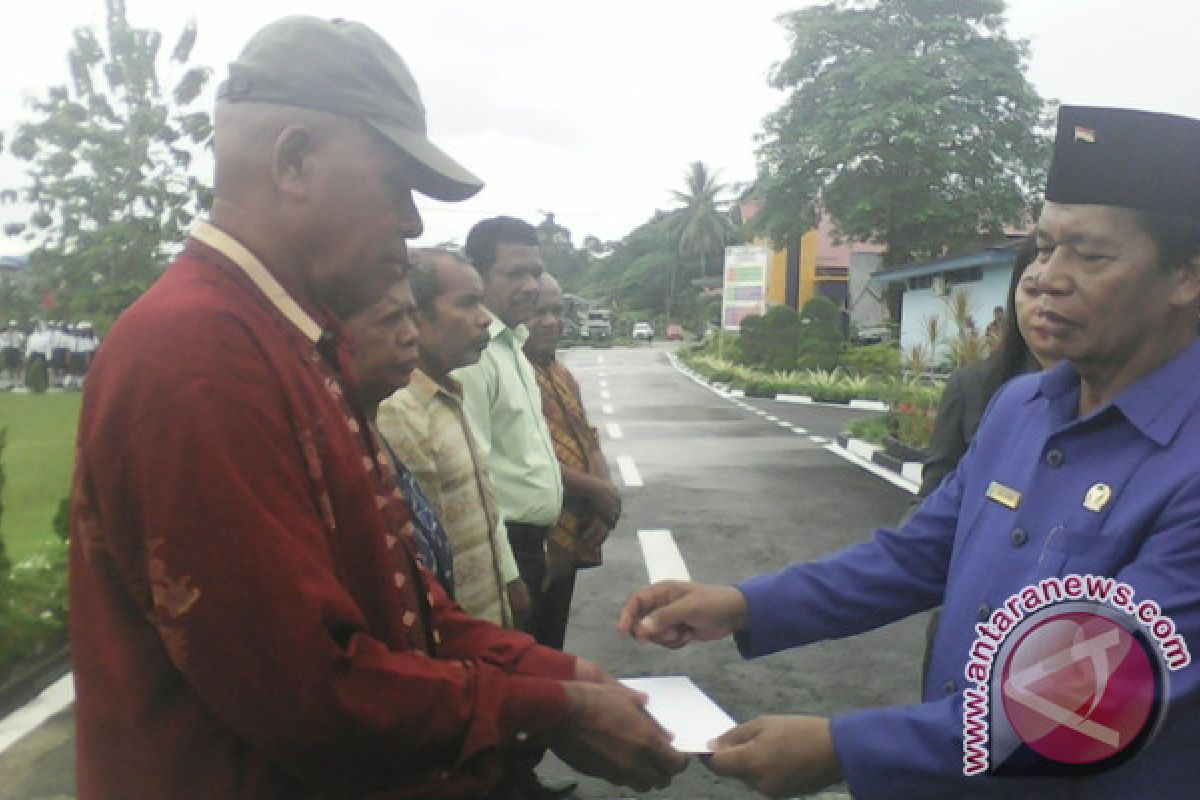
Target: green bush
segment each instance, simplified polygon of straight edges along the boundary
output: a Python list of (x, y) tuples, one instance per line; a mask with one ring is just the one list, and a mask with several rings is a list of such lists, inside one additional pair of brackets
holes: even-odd
[(764, 316), (751, 316), (743, 320), (739, 339), (742, 358), (742, 363), (769, 371), (792, 370), (796, 368), (806, 336), (810, 338), (800, 314), (788, 306), (777, 305), (770, 308)]
[(39, 358), (30, 363), (26, 368), (25, 377), (25, 384), (27, 388), (36, 393), (45, 393), (49, 385), (49, 378), (47, 366), (44, 360)]
[(834, 302), (823, 296), (818, 296), (806, 303), (799, 316), (800, 330), (795, 361), (795, 366), (801, 369), (811, 369), (830, 370), (838, 365), (844, 341), (842, 326), (842, 311)]
[(887, 415), (882, 415), (858, 418), (850, 421), (847, 426), (846, 433), (849, 437), (862, 440), (875, 445), (882, 445), (885, 437), (890, 434), (889, 425)]
[(774, 398), (780, 391), (779, 387), (776, 381), (769, 379), (755, 379), (745, 383), (744, 389), (746, 396), (760, 398)]
[(847, 347), (841, 354), (839, 365), (846, 369), (861, 375), (895, 376), (899, 374), (900, 364), (900, 352), (897, 344), (885, 342), (871, 345)]

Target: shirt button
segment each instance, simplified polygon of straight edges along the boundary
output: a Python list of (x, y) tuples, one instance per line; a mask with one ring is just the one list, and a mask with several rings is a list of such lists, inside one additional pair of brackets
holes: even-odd
[(1052, 467), (1058, 467), (1064, 462), (1064, 455), (1061, 450), (1054, 449), (1049, 451), (1046, 455), (1045, 458), (1047, 464)]
[(953, 680), (947, 680), (943, 685), (942, 689), (945, 696), (952, 696), (957, 690), (957, 683)]
[(1010, 538), (1014, 547), (1020, 547), (1026, 543), (1028, 539), (1028, 535), (1027, 532), (1020, 528), (1016, 528), (1011, 533)]
[(986, 603), (983, 603), (978, 606), (976, 613), (977, 620), (982, 623), (987, 621), (992, 612), (991, 606)]

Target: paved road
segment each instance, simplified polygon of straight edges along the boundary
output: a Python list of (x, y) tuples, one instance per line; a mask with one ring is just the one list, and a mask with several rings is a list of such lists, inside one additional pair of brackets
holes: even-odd
[[(633, 457), (645, 486), (624, 490), (624, 518), (605, 549), (605, 566), (580, 574), (567, 646), (569, 650), (594, 659), (621, 676), (688, 674), (739, 722), (764, 713), (801, 712), (827, 714), (875, 705), (916, 701), (924, 621), (916, 618), (844, 641), (823, 643), (753, 661), (744, 661), (729, 641), (698, 645), (674, 652), (635, 644), (616, 635), (614, 624), (621, 602), (647, 578), (636, 536), (637, 529), (670, 528), (694, 580), (724, 584), (826, 554), (867, 537), (873, 528), (896, 521), (910, 500), (909, 494), (831, 454), (809, 436), (830, 438), (861, 411), (720, 397), (670, 368), (665, 350), (643, 348), (631, 350), (572, 350), (566, 355), (611, 461), (622, 455)], [(694, 761), (668, 790), (646, 796), (668, 798), (740, 798), (748, 795), (744, 786), (720, 780)], [(578, 793), (587, 799), (619, 796), (601, 782), (584, 779)], [(608, 437), (608, 423), (618, 424), (622, 439)], [(806, 428), (804, 435), (792, 432), (791, 426)], [(776, 423), (755, 410), (780, 418)]]
[[(620, 676), (688, 674), (739, 722), (763, 713), (803, 712), (827, 714), (874, 705), (915, 701), (924, 622), (918, 618), (845, 641), (824, 643), (750, 662), (742, 660), (729, 641), (700, 645), (676, 652), (637, 645), (616, 635), (615, 618), (624, 598), (647, 581), (636, 533), (639, 529), (670, 528), (694, 580), (725, 583), (825, 554), (866, 537), (873, 528), (896, 520), (908, 502), (909, 495), (831, 454), (809, 436), (831, 438), (858, 411), (748, 399), (749, 410), (692, 382), (669, 366), (666, 345), (649, 348), (569, 351), (564, 358), (580, 380), (584, 398), (618, 477), (618, 458), (628, 458), (644, 485), (624, 489), (625, 515), (606, 548), (604, 566), (580, 574), (567, 649), (596, 660)], [(0, 800), (37, 800), (72, 797), (69, 711), (0, 756)], [(693, 762), (668, 790), (645, 796), (668, 798), (742, 798), (750, 793), (741, 785), (717, 779), (701, 765)], [(601, 782), (583, 778), (578, 794), (584, 799), (626, 796)], [(566, 768), (552, 762), (543, 769), (554, 775), (568, 775)], [(781, 418), (774, 423), (754, 410)]]

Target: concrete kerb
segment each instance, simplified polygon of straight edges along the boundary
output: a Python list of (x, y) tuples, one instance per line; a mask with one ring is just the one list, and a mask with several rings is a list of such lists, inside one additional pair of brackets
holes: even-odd
[[(826, 449), (888, 480), (899, 487), (913, 494), (918, 491), (921, 479), (922, 462), (901, 461), (889, 455), (879, 447), (860, 440), (838, 435), (836, 445), (829, 445)], [(810, 396), (780, 393), (771, 398), (760, 398), (785, 403), (818, 405), (876, 412), (887, 411), (887, 403), (871, 399), (852, 399), (848, 404), (819, 402), (813, 400)], [(676, 353), (667, 353), (668, 360), (673, 368), (697, 384), (703, 386), (723, 398), (740, 398), (746, 396), (743, 390), (733, 388), (723, 382), (710, 382), (701, 375), (680, 362)]]

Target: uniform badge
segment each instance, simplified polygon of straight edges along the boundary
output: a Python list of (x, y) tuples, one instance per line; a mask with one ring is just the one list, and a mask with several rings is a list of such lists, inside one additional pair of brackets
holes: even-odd
[(1111, 498), (1112, 494), (1111, 486), (1101, 482), (1090, 487), (1085, 496), (1083, 503), (1085, 509), (1092, 512), (1099, 512), (1105, 507)]
[(1019, 507), (1021, 499), (1021, 493), (998, 482), (992, 481), (989, 485), (986, 494), (987, 498), (1000, 504), (1012, 510), (1016, 510)]

